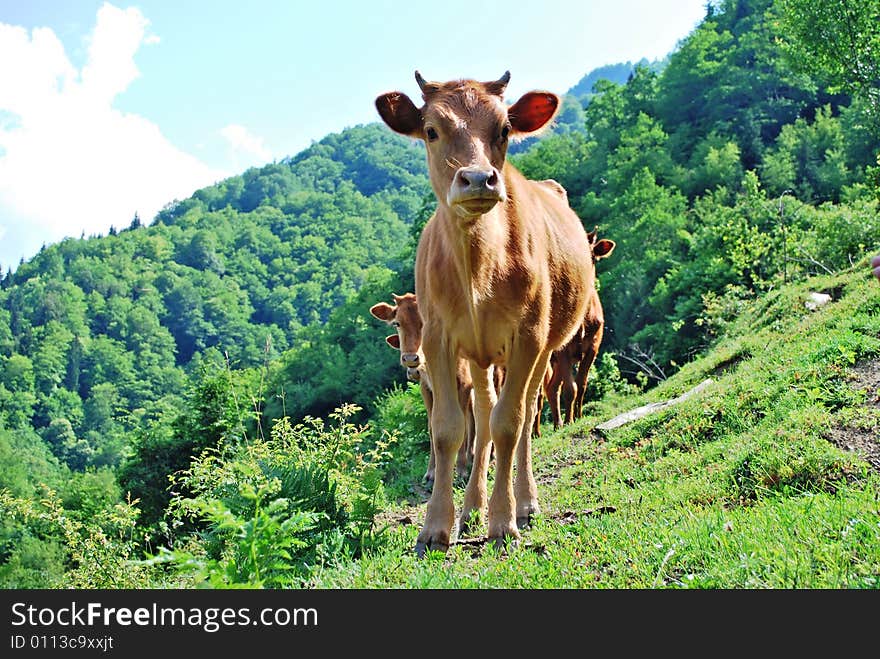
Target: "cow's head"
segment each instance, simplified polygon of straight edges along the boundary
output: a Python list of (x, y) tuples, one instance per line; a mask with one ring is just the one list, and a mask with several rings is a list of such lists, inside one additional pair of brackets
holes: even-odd
[(545, 126), (555, 115), (560, 104), (560, 98), (553, 93), (541, 91), (528, 92), (512, 106), (508, 106), (501, 100), (511, 75), (507, 72), (496, 82), (479, 82), (472, 80), (457, 80), (444, 83), (426, 82), (416, 70), (416, 79), (421, 89), (424, 103), (419, 109), (403, 92), (389, 92), (376, 98), (376, 107), (383, 120), (396, 132), (425, 140), (430, 178), (438, 201), (453, 210), (461, 219), (472, 220), (489, 211), (507, 197), (502, 171), (510, 139), (536, 132)]
[(410, 292), (401, 296), (391, 294), (396, 304), (392, 305), (383, 302), (377, 303), (370, 308), (370, 312), (374, 317), (387, 323), (396, 329), (397, 333), (386, 337), (386, 341), (391, 347), (400, 351), (400, 362), (407, 370), (407, 378), (418, 382), (420, 375), (419, 368), (423, 362), (421, 347), (421, 339), (422, 321), (419, 311), (416, 296)]

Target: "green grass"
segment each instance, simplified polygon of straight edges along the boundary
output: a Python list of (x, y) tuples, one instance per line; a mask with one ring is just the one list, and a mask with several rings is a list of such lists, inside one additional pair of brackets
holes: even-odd
[[(486, 544), (459, 544), (419, 561), (411, 552), (425, 509), (421, 504), (413, 524), (388, 528), (384, 543), (364, 556), (315, 573), (309, 585), (322, 588), (880, 588), (880, 475), (854, 453), (839, 449), (829, 441), (831, 427), (878, 427), (878, 409), (852, 381), (853, 367), (880, 361), (880, 287), (862, 268), (776, 290), (747, 308), (713, 349), (646, 394), (633, 397), (611, 396), (587, 406), (588, 416), (557, 432), (547, 431), (535, 443), (535, 470), (543, 512), (524, 533), (522, 543), (500, 554)], [(701, 394), (681, 404), (600, 435), (591, 431), (596, 425), (628, 409), (681, 394), (709, 376), (715, 382)], [(834, 290), (840, 294), (833, 303), (813, 313), (802, 305), (808, 290)]]

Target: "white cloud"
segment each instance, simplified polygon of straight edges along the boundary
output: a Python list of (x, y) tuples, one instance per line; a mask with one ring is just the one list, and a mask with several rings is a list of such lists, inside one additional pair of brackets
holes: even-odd
[(265, 146), (263, 138), (255, 135), (249, 131), (246, 127), (236, 124), (230, 124), (221, 129), (220, 133), (228, 142), (233, 152), (233, 156), (244, 155), (246, 159), (252, 161), (255, 159), (264, 163), (273, 159), (271, 151)]
[(139, 46), (154, 39), (144, 36), (149, 22), (136, 7), (123, 10), (106, 3), (99, 10), (86, 61), (80, 72), (73, 67), (56, 35), (48, 28), (36, 28), (29, 34), (24, 28), (0, 23), (0, 102), (0, 115), (7, 118), (0, 125), (0, 232), (8, 235), (0, 245), (0, 264), (13, 265), (22, 256), (29, 258), (41, 244), (55, 242), (64, 237), (105, 233), (111, 226), (126, 227), (136, 211), (146, 223), (169, 201), (187, 197), (196, 189), (226, 176), (172, 145), (163, 135), (158, 126), (141, 116), (114, 109), (113, 100), (140, 76), (134, 58)]

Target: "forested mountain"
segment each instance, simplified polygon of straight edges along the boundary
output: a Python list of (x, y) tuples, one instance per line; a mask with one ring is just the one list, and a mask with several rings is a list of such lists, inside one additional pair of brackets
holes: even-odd
[[(395, 355), (383, 342), (388, 329), (368, 315), (370, 304), (413, 289), (412, 262), (418, 233), (434, 207), (422, 146), (375, 123), (328, 136), (295, 156), (237, 175), (170, 204), (146, 225), (137, 216), (122, 230), (47, 246), (0, 281), (0, 488), (25, 501), (38, 496), (40, 482), (57, 490), (61, 506), (79, 520), (97, 519), (130, 495), (137, 500), (139, 538), (172, 545), (177, 537), (166, 525), (173, 497), (168, 478), (204, 451), (230, 441), (268, 437), (274, 420), (325, 417), (343, 403), (356, 403), (353, 419), (373, 423), (372, 447), (377, 444), (377, 423), (412, 415), (390, 410), (385, 392), (403, 378)], [(511, 160), (533, 179), (553, 178), (562, 183), (586, 227), (618, 242), (613, 255), (599, 264), (598, 278), (606, 317), (603, 375), (622, 385), (645, 387), (663, 380), (721, 338), (741, 307), (783, 284), (850, 266), (879, 246), (880, 140), (876, 104), (857, 85), (845, 86), (826, 68), (809, 69), (793, 61), (792, 1), (727, 0), (709, 4), (703, 22), (663, 62), (613, 65), (589, 73), (568, 92), (554, 132), (511, 148)], [(57, 529), (5, 518), (0, 529), (0, 581), (40, 585), (61, 582), (71, 563), (70, 539)], [(349, 446), (348, 472), (377, 478)], [(287, 481), (322, 477), (308, 470)], [(270, 468), (257, 459), (248, 469)]]
[(611, 64), (602, 66), (591, 71), (582, 77), (567, 93), (580, 101), (585, 107), (596, 93), (595, 86), (601, 81), (606, 81), (620, 85), (626, 84), (637, 68), (648, 68), (657, 72), (661, 71), (667, 63), (667, 59), (650, 62), (644, 58), (635, 63), (628, 61), (624, 63)]
[(45, 429), (60, 419), (67, 419), (80, 447), (79, 467), (98, 459), (98, 464), (117, 463), (119, 452), (92, 459), (84, 454), (106, 450), (107, 435), (121, 411), (148, 410), (163, 396), (182, 393), (185, 369), (195, 357), (214, 347), (226, 355), (233, 368), (254, 367), (274, 358), (293, 345), (308, 326), (319, 325), (378, 272), (399, 271), (397, 257), (428, 189), (423, 156), (409, 141), (373, 126), (351, 128), (345, 134), (330, 136), (291, 159), (247, 171), (166, 207), (150, 226), (133, 225), (113, 235), (66, 241), (47, 247), (4, 279), (2, 295), (2, 375), (0, 391), (7, 426)]

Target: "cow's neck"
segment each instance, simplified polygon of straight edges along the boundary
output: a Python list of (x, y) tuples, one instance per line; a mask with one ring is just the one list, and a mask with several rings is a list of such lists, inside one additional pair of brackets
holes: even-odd
[(458, 286), (466, 307), (466, 314), (471, 328), (472, 348), (475, 354), (486, 355), (485, 359), (492, 359), (487, 355), (494, 354), (485, 343), (488, 334), (483, 324), (498, 308), (498, 297), (502, 290), (517, 241), (511, 240), (511, 236), (516, 235), (516, 228), (511, 226), (511, 215), (503, 204), (499, 203), (493, 210), (466, 224), (457, 221), (452, 211), (448, 210), (453, 221), (447, 225), (447, 237), (459, 281)]
[(510, 235), (516, 231), (510, 225), (511, 217), (505, 202), (497, 204), (491, 211), (472, 219), (463, 220), (449, 206), (445, 209), (446, 217), (450, 219), (446, 224), (447, 243), (451, 248), (462, 291), (470, 291), (472, 298), (476, 301), (481, 301), (492, 292), (495, 287), (499, 273), (505, 270), (511, 257), (511, 246)]
[(499, 270), (503, 269), (508, 258), (503, 249), (506, 239), (507, 231), (503, 210), (499, 203), (493, 210), (476, 218), (463, 221), (450, 209), (446, 209), (448, 220), (445, 229), (445, 239), (458, 281), (458, 286), (464, 296), (477, 304), (492, 294)]

